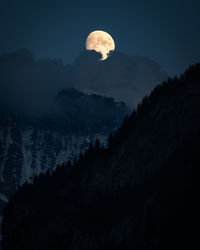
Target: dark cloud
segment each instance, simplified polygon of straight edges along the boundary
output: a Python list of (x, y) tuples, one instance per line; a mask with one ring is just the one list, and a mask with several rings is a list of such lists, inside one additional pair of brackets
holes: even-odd
[(54, 107), (54, 97), (65, 85), (66, 80), (69, 74), (70, 68), (69, 66), (64, 66), (61, 60), (44, 59), (36, 61), (33, 56), (31, 52), (25, 49), (21, 49), (13, 53), (8, 54), (4, 54), (0, 56), (0, 103), (3, 107), (15, 112), (24, 113), (37, 114), (42, 112), (46, 112)]
[(30, 48), (35, 54), (39, 58), (43, 57), (62, 58), (65, 63), (72, 63), (76, 57), (85, 47), (85, 42), (88, 34), (95, 30), (103, 30), (112, 35), (116, 45), (116, 49), (130, 55), (136, 54), (149, 57), (161, 63), (171, 76), (182, 73), (190, 64), (200, 61), (200, 34), (199, 30), (200, 22), (200, 0), (153, 0), (149, 1), (145, 0), (103, 0), (99, 1), (89, 0), (27, 0), (0, 0), (0, 28), (1, 32), (0, 47), (0, 53), (13, 51), (22, 47)]
[(157, 63), (150, 59), (144, 57), (134, 56), (130, 56), (120, 53), (112, 53), (108, 59), (104, 61), (100, 61), (98, 60), (101, 56), (94, 52), (88, 52), (86, 51), (77, 58), (73, 67), (71, 79), (73, 86), (87, 92), (96, 93), (114, 97), (118, 99), (123, 101), (132, 107), (136, 106), (141, 99), (153, 89), (156, 85), (160, 83), (167, 78), (167, 73), (162, 71), (161, 66)]
[(54, 111), (56, 108), (55, 102), (56, 96), (61, 90), (73, 87), (88, 93), (95, 93), (113, 97), (128, 104), (132, 107), (136, 106), (143, 96), (149, 93), (154, 86), (158, 84), (168, 76), (162, 71), (160, 65), (150, 59), (142, 57), (130, 56), (120, 53), (112, 53), (110, 57), (104, 61), (100, 61), (101, 55), (93, 51), (86, 51), (77, 57), (73, 65), (64, 65), (62, 61), (50, 59), (35, 60), (31, 52), (24, 49), (8, 54), (4, 54), (0, 56), (0, 105), (16, 112), (23, 112), (35, 114)]

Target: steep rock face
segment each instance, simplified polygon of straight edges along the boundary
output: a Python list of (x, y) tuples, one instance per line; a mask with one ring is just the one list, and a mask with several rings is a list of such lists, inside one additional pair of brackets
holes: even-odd
[(170, 249), (174, 247), (178, 249), (199, 249), (199, 243), (195, 227), (198, 223), (197, 219), (199, 208), (198, 202), (199, 178), (199, 170), (200, 110), (200, 65), (198, 64), (189, 69), (180, 79), (173, 79), (156, 88), (149, 97), (144, 99), (142, 103), (132, 115), (124, 121), (117, 134), (110, 138), (108, 148), (104, 150), (98, 143), (94, 148), (89, 148), (86, 152), (69, 170), (65, 164), (51, 175), (48, 174), (34, 180), (34, 185), (24, 185), (11, 199), (6, 209), (3, 224), (3, 245), (5, 250), (13, 249), (20, 250), (31, 249), (38, 250), (53, 249), (143, 249)]
[(10, 197), (16, 190), (21, 185), (26, 181), (31, 182), (34, 176), (44, 172), (48, 169), (54, 170), (57, 164), (61, 163), (66, 160), (72, 160), (74, 156), (82, 152), (92, 143), (98, 138), (103, 144), (107, 144), (107, 138), (110, 131), (114, 129), (119, 125), (123, 118), (129, 111), (127, 107), (122, 103), (116, 102), (111, 98), (107, 98), (96, 95), (88, 95), (74, 89), (69, 89), (58, 94), (57, 99), (57, 110), (52, 114), (35, 118), (12, 115), (5, 111), (0, 111), (0, 217), (2, 217), (3, 208)]
[(98, 138), (102, 143), (106, 144), (106, 138), (110, 131), (116, 128), (125, 115), (129, 112), (128, 108), (122, 103), (116, 102), (112, 98), (108, 98), (96, 95), (88, 95), (74, 89), (69, 89), (60, 92), (57, 97), (57, 110), (52, 114), (35, 118), (10, 115), (3, 110), (0, 114), (0, 183), (10, 182), (16, 187), (30, 179), (35, 175), (41, 172), (45, 172), (47, 168), (54, 169), (58, 163), (60, 163), (67, 159), (72, 159), (72, 157), (85, 149)]
[(57, 165), (67, 159), (73, 159), (73, 156), (76, 155), (88, 147), (90, 143), (94, 142), (96, 138), (100, 138), (102, 143), (106, 144), (107, 136), (108, 131), (103, 133), (85, 134), (65, 134), (59, 131), (51, 130), (43, 130), (36, 127), (31, 127), (21, 128), (17, 127), (11, 121), (10, 125), (3, 129), (0, 129), (1, 148), (1, 175), (0, 173), (1, 183), (11, 182), (17, 188), (19, 184), (23, 184), (26, 180), (30, 181), (34, 176), (46, 171), (49, 168), (53, 170)]

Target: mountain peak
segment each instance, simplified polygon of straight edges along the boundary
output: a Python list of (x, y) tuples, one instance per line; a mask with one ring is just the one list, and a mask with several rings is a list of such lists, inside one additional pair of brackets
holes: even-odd
[(27, 249), (31, 243), (34, 250), (45, 249), (117, 249), (156, 249), (170, 249), (174, 246), (199, 249), (199, 241), (195, 229), (190, 226), (195, 223), (199, 212), (196, 200), (199, 188), (199, 149), (198, 145), (200, 130), (200, 68), (198, 64), (192, 66), (179, 78), (170, 79), (154, 89), (150, 95), (144, 98), (142, 102), (132, 114), (124, 119), (123, 123), (114, 135), (110, 135), (109, 144), (106, 149), (97, 142), (89, 147), (79, 158), (74, 159), (73, 164), (69, 163), (58, 166), (57, 170), (51, 174), (42, 175), (34, 180), (33, 186), (26, 184), (13, 196), (6, 209), (3, 224), (3, 239), (4, 249)]

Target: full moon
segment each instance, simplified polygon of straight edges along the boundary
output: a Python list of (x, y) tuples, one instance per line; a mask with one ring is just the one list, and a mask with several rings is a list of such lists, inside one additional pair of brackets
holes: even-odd
[(94, 31), (89, 34), (86, 41), (86, 49), (89, 50), (94, 50), (99, 53), (101, 53), (102, 57), (100, 60), (104, 60), (108, 58), (110, 52), (115, 50), (115, 44), (113, 38), (106, 32), (99, 30), (95, 31)]

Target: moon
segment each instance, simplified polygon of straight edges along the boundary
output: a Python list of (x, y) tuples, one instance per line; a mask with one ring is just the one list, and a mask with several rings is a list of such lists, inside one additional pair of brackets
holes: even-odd
[(100, 60), (104, 60), (108, 58), (110, 52), (115, 50), (115, 44), (113, 38), (107, 32), (99, 30), (98, 30), (91, 32), (88, 36), (86, 42), (86, 49), (89, 50), (94, 50), (99, 53), (101, 53), (102, 57)]

